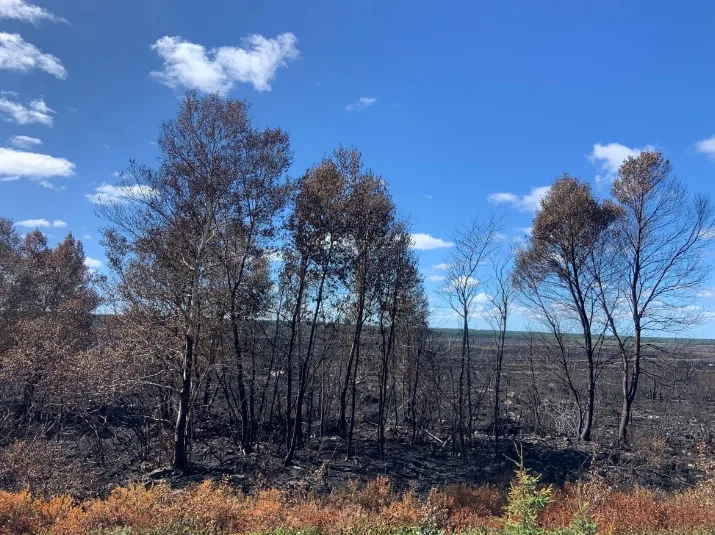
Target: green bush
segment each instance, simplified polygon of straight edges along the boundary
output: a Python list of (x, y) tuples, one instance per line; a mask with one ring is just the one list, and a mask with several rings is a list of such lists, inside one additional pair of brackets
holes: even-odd
[(539, 515), (551, 501), (552, 495), (552, 487), (539, 488), (540, 474), (533, 474), (524, 466), (523, 451), (518, 449), (519, 459), (516, 463), (515, 478), (510, 487), (506, 509), (505, 528), (506, 535), (540, 535), (542, 531), (539, 526)]

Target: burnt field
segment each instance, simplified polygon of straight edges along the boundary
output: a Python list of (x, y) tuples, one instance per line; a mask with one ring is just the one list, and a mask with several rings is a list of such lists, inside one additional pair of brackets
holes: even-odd
[[(579, 406), (564, 379), (564, 363), (553, 358), (545, 338), (540, 334), (512, 333), (507, 337), (502, 380), (500, 441), (493, 440), (494, 345), (491, 333), (476, 331), (470, 336), (472, 427), (463, 450), (456, 442), (452, 423), (460, 340), (453, 330), (432, 330), (428, 334), (421, 357), (412, 352), (398, 353), (386, 397), (385, 445), (381, 453), (377, 438), (379, 405), (379, 336), (366, 335), (364, 360), (358, 371), (354, 435), (349, 458), (347, 439), (339, 434), (336, 411), (341, 375), (340, 363), (327, 358), (318, 362), (317, 382), (309, 389), (302, 444), (291, 463), (285, 464), (285, 422), (279, 400), (284, 396), (284, 374), (272, 372), (270, 345), (266, 339), (252, 347), (255, 382), (267, 386), (255, 392), (256, 447), (250, 452), (243, 451), (236, 436), (236, 419), (223, 387), (203, 383), (207, 403), (197, 403), (192, 430), (191, 469), (186, 475), (170, 469), (172, 431), (171, 408), (158, 406), (156, 387), (137, 380), (102, 403), (59, 416), (37, 410), (32, 421), (17, 413), (18, 406), (4, 403), (0, 483), (7, 489), (30, 487), (44, 493), (68, 492), (78, 496), (103, 495), (116, 485), (137, 481), (167, 480), (180, 487), (193, 481), (224, 478), (247, 491), (261, 487), (328, 491), (352, 481), (367, 481), (387, 474), (396, 488), (426, 492), (432, 487), (450, 483), (506, 485), (511, 477), (516, 445), (523, 445), (527, 465), (543, 473), (543, 481), (560, 485), (597, 472), (616, 487), (645, 486), (662, 489), (687, 489), (701, 478), (701, 462), (711, 455), (715, 401), (715, 340), (650, 341), (638, 397), (632, 415), (629, 447), (617, 447), (616, 436), (621, 399), (620, 366), (606, 342), (600, 356), (593, 439), (588, 442), (578, 441)], [(348, 334), (337, 327), (323, 338), (317, 352), (327, 355)], [(574, 347), (574, 358), (565, 364), (580, 390), (579, 372), (585, 364)], [(223, 381), (235, 381), (235, 377), (223, 376)], [(214, 371), (223, 369), (216, 361)]]

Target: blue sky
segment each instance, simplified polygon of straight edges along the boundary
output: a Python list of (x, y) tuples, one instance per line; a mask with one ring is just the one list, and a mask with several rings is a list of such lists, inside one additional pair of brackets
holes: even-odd
[[(296, 160), (290, 173), (297, 175), (340, 143), (358, 146), (368, 165), (388, 179), (397, 205), (420, 234), (421, 262), (430, 291), (439, 286), (437, 265), (446, 259), (452, 229), (498, 206), (505, 214), (505, 232), (510, 240), (524, 234), (541, 193), (556, 175), (567, 172), (592, 182), (596, 192), (607, 194), (609, 179), (623, 158), (649, 146), (663, 150), (673, 163), (677, 174), (693, 191), (712, 192), (715, 169), (715, 3), (707, 1), (493, 2), (275, 1), (101, 0), (0, 0), (0, 214), (18, 221), (36, 220), (53, 240), (71, 231), (82, 239), (95, 267), (104, 261), (92, 199), (94, 194), (116, 195), (114, 174), (126, 167), (131, 157), (151, 164), (156, 156), (155, 140), (160, 122), (174, 115), (178, 99), (188, 87), (249, 99), (256, 124), (279, 125), (290, 133)], [(715, 302), (715, 289), (705, 290), (700, 305), (711, 311)], [(715, 317), (692, 333), (701, 336), (714, 335)]]

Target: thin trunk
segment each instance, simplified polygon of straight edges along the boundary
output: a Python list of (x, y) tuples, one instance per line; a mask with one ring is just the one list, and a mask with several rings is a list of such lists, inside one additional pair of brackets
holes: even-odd
[(504, 352), (507, 323), (507, 313), (503, 312), (500, 317), (500, 330), (497, 351), (495, 382), (495, 395), (493, 415), (494, 427), (493, 433), (496, 445), (498, 445), (501, 425), (500, 418), (500, 390)]
[(248, 406), (248, 401), (244, 381), (243, 357), (237, 320), (235, 314), (234, 307), (232, 304), (231, 318), (233, 339), (234, 353), (236, 364), (238, 390), (239, 394), (239, 407), (241, 418), (241, 442), (245, 453), (250, 453), (252, 449), (252, 424), (249, 413)]
[(291, 333), (286, 361), (287, 363), (287, 389), (285, 414), (286, 430), (286, 444), (287, 450), (290, 450), (292, 433), (291, 433), (292, 393), (292, 359), (295, 348), (298, 330), (300, 329), (300, 317), (303, 304), (303, 296), (308, 266), (307, 260), (303, 260), (299, 276), (298, 285), (295, 308), (293, 314), (291, 324)]
[(636, 324), (634, 340), (634, 344), (632, 366), (630, 370), (626, 359), (624, 359), (623, 381), (622, 385), (623, 389), (623, 400), (619, 424), (618, 439), (619, 444), (623, 446), (628, 445), (628, 426), (630, 422), (632, 406), (636, 396), (640, 373), (640, 361), (642, 350), (641, 328), (639, 318), (636, 318), (635, 324)]
[(347, 396), (350, 386), (352, 370), (357, 353), (359, 353), (359, 349), (365, 302), (365, 290), (363, 281), (364, 277), (361, 277), (358, 300), (355, 329), (346, 371), (341, 390), (338, 422), (339, 432), (341, 436), (345, 437), (347, 433), (347, 425), (346, 421), (347, 407)]
[[(301, 364), (299, 379), (299, 388), (298, 397), (296, 405), (296, 415), (291, 438), (286, 456), (284, 460), (284, 466), (290, 464), (297, 446), (302, 445), (302, 410), (308, 379), (309, 372), (315, 337), (318, 321), (318, 317), (322, 302), (324, 286), (328, 270), (328, 266), (324, 264), (322, 272), (314, 310), (306, 355)], [(328, 264), (330, 261), (330, 254), (328, 257)]]
[(192, 335), (186, 333), (185, 340), (185, 349), (182, 370), (182, 387), (180, 392), (178, 413), (175, 427), (174, 446), (174, 454), (173, 467), (184, 472), (188, 471), (188, 455), (187, 424), (189, 411), (192, 370), (194, 354), (194, 339)]

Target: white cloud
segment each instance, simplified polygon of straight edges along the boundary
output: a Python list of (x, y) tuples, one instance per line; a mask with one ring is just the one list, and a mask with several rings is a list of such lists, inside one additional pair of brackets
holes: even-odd
[(606, 145), (597, 144), (594, 144), (592, 153), (588, 157), (589, 161), (600, 166), (600, 172), (595, 178), (596, 183), (608, 183), (613, 182), (622, 163), (629, 157), (637, 157), (641, 152), (655, 150), (655, 146), (647, 145), (642, 148), (632, 148), (616, 143), (610, 143)]
[(22, 72), (27, 72), (34, 69), (38, 69), (48, 73), (59, 79), (65, 79), (68, 73), (58, 58), (50, 54), (41, 52), (37, 47), (30, 43), (25, 42), (23, 38), (18, 34), (13, 34), (5, 32), (0, 32), (0, 69), (15, 70)]
[(151, 47), (163, 60), (163, 67), (161, 71), (153, 71), (149, 74), (171, 88), (183, 87), (208, 92), (226, 93), (237, 83), (251, 83), (257, 91), (269, 91), (278, 69), (287, 66), (288, 61), (298, 58), (300, 54), (296, 46), (298, 41), (293, 33), (284, 33), (271, 40), (255, 33), (244, 40), (243, 47), (234, 47), (226, 46), (207, 50), (204, 46), (186, 41), (180, 37), (165, 36), (157, 40)]
[(58, 158), (43, 154), (0, 147), (0, 182), (25, 177), (37, 182), (43, 186), (52, 188), (53, 186), (48, 180), (55, 177), (68, 177), (74, 174), (75, 164), (63, 158)]
[(85, 197), (92, 202), (98, 204), (114, 204), (130, 202), (136, 200), (141, 200), (153, 196), (154, 192), (149, 186), (138, 185), (126, 186), (114, 186), (106, 183), (97, 187), (94, 193), (86, 194)]
[(533, 231), (533, 227), (518, 227), (514, 228), (514, 230), (522, 234), (527, 235), (531, 235)]
[[(53, 122), (52, 114), (54, 111), (48, 107), (42, 98), (34, 99), (26, 105), (0, 96), (0, 113), (6, 117), (6, 120), (13, 120), (18, 124), (22, 125), (38, 123), (48, 126), (52, 126)], [(26, 136), (17, 136), (21, 138)]]
[(432, 282), (440, 282), (444, 281), (446, 277), (442, 275), (431, 275), (427, 277), (427, 281), (428, 280)]
[(27, 219), (29, 220), (24, 220), (16, 222), (15, 226), (26, 228), (31, 228), (50, 227), (51, 223), (46, 219)]
[(695, 146), (698, 153), (706, 154), (706, 155), (715, 160), (715, 135), (711, 136), (713, 137), (696, 142)]
[(361, 111), (366, 108), (376, 103), (377, 99), (373, 97), (364, 97), (360, 96), (355, 102), (346, 105), (345, 110), (349, 112), (350, 111)]
[(89, 234), (84, 234), (82, 237), (83, 240), (91, 240), (92, 238), (93, 237)]
[(471, 286), (478, 286), (480, 283), (479, 279), (471, 277), (460, 276), (452, 279), (448, 282), (448, 286), (454, 287)]
[(40, 146), (44, 143), (40, 139), (32, 137), (21, 135), (17, 135), (10, 138), (9, 143), (15, 147), (24, 149), (31, 148), (35, 146)]
[(706, 288), (697, 293), (697, 297), (708, 299), (711, 299), (715, 298), (715, 288)]
[(48, 20), (54, 22), (63, 22), (67, 23), (66, 19), (57, 16), (45, 9), (35, 5), (27, 3), (25, 0), (0, 0), (0, 19), (11, 19), (18, 20), (35, 24), (42, 20)]
[(272, 251), (267, 255), (270, 262), (273, 262), (280, 263), (284, 262), (284, 257), (282, 252), (280, 251)]
[(55, 220), (50, 222), (49, 220), (42, 218), (44, 219), (31, 219), (19, 221), (14, 224), (17, 226), (27, 228), (47, 228), (51, 227), (56, 228), (63, 228), (67, 227), (67, 222), (60, 220)]
[(432, 269), (437, 270), (441, 270), (443, 271), (449, 269), (450, 265), (447, 263), (440, 263), (435, 265), (434, 266), (433, 264)]
[(473, 302), (475, 303), (482, 304), (487, 304), (491, 302), (491, 300), (489, 296), (484, 292), (480, 292), (480, 293), (476, 295)]
[(452, 247), (454, 244), (450, 242), (437, 238), (425, 233), (411, 233), (412, 248), (418, 250), (429, 250)]
[(103, 263), (99, 260), (95, 259), (91, 257), (87, 256), (84, 261), (85, 266), (91, 269), (97, 269), (102, 267)]
[(541, 199), (548, 193), (550, 186), (533, 187), (529, 193), (522, 196), (507, 192), (499, 192), (491, 194), (487, 197), (488, 202), (495, 204), (508, 204), (520, 211), (527, 212), (534, 212), (540, 205)]

